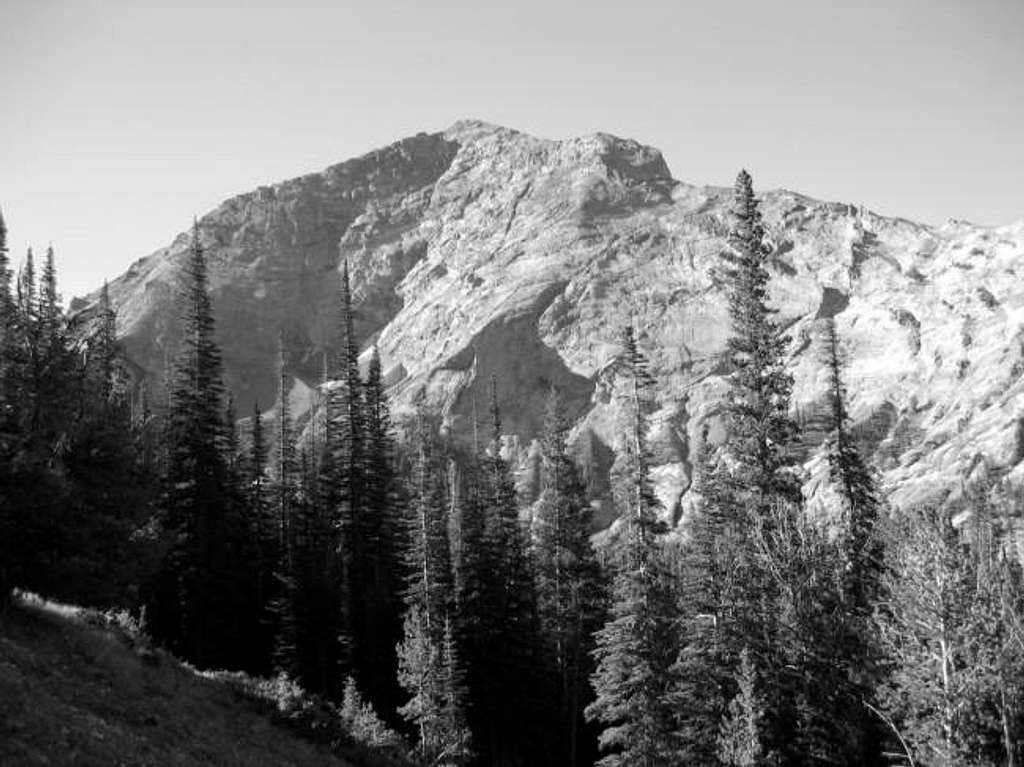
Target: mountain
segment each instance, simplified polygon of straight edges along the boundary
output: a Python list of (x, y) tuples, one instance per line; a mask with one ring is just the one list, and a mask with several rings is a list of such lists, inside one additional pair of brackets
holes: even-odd
[[(510, 450), (528, 467), (546, 391), (553, 385), (564, 391), (575, 420), (575, 445), (603, 473), (620, 441), (613, 398), (621, 326), (634, 321), (657, 381), (658, 412), (652, 418), (658, 492), (674, 520), (685, 511), (692, 464), (705, 422), (712, 440), (722, 439), (720, 412), (728, 322), (719, 267), (729, 225), (730, 190), (675, 181), (658, 150), (604, 133), (553, 142), (477, 121), (462, 121), (441, 133), (419, 134), (359, 158), (230, 199), (200, 219), (228, 385), (243, 408), (274, 402), (278, 337), (284, 335), (290, 366), (300, 378), (292, 392), (296, 405), (308, 407), (325, 351), (334, 342), (340, 262), (350, 263), (359, 335), (365, 348), (378, 343), (396, 407), (406, 411), (418, 403), (441, 407), (454, 433), (468, 436), (475, 406), (486, 402), (488, 377), (496, 374)], [(807, 430), (802, 456), (808, 460), (811, 495), (823, 473), (816, 452), (825, 400), (825, 374), (819, 362), (816, 319), (834, 315), (849, 358), (850, 407), (860, 441), (881, 471), (895, 505), (943, 500), (976, 471), (995, 471), (1018, 481), (1024, 474), (1024, 290), (1016, 279), (1024, 267), (1024, 222), (995, 229), (954, 221), (938, 228), (877, 214), (860, 206), (819, 201), (788, 190), (770, 190), (759, 195), (771, 244), (772, 301), (790, 332), (795, 414)], [(190, 243), (185, 231), (168, 246), (138, 261), (109, 287), (130, 357), (154, 378), (160, 378), (176, 342), (175, 280)]]

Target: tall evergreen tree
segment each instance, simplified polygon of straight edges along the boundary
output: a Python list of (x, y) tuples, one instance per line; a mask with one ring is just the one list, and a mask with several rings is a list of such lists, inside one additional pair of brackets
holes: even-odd
[(596, 635), (596, 670), (591, 680), (597, 697), (586, 709), (588, 718), (605, 726), (598, 741), (606, 755), (597, 763), (603, 767), (666, 767), (679, 763), (676, 736), (674, 686), (674, 664), (680, 639), (674, 585), (657, 533), (664, 531), (657, 514), (659, 505), (649, 475), (650, 458), (646, 441), (647, 415), (650, 409), (650, 380), (646, 360), (637, 346), (632, 326), (625, 328), (622, 361), (626, 379), (623, 407), (626, 418), (624, 433), (624, 465), (620, 473), (620, 550), (613, 555), (614, 576), (610, 617)]
[(365, 667), (364, 655), (370, 654), (363, 625), (366, 611), (362, 579), (366, 571), (366, 549), (363, 545), (362, 490), (363, 461), (362, 388), (358, 362), (358, 346), (355, 335), (348, 266), (346, 261), (342, 269), (339, 308), (339, 329), (338, 346), (327, 371), (331, 382), (325, 384), (323, 451), (318, 480), (322, 506), (334, 529), (336, 582), (331, 587), (335, 589), (345, 637), (342, 665), (355, 672), (357, 683), (365, 687), (358, 671)]
[(829, 376), (830, 434), (827, 445), (831, 479), (839, 489), (845, 505), (843, 538), (846, 560), (844, 587), (851, 609), (862, 615), (867, 615), (877, 594), (881, 563), (881, 547), (876, 531), (879, 519), (880, 503), (874, 475), (864, 460), (850, 434), (850, 420), (846, 403), (847, 396), (843, 378), (844, 362), (834, 318), (830, 317), (824, 321), (824, 360)]
[(468, 764), (471, 756), (469, 731), (465, 723), (461, 699), (462, 691), (455, 643), (450, 630), (444, 632), (440, 641), (436, 638), (436, 627), (432, 626), (419, 604), (414, 604), (406, 614), (403, 630), (403, 639), (397, 650), (399, 684), (412, 696), (399, 712), (417, 729), (417, 742), (412, 755), (416, 763), (424, 766), (457, 767)]
[(9, 466), (15, 447), (15, 411), (16, 399), (14, 395), (14, 340), (16, 316), (12, 288), (12, 275), (8, 256), (6, 223), (0, 210), (0, 481), (0, 518), (0, 612), (7, 606), (13, 583), (11, 543), (13, 539), (14, 516), (12, 500), (7, 489), (12, 478)]
[(57, 274), (55, 262), (54, 250), (51, 244), (47, 249), (40, 281), (39, 292), (39, 314), (43, 338), (48, 342), (53, 342), (53, 338), (60, 330), (61, 301), (57, 286)]
[(243, 472), (245, 491), (244, 503), (251, 560), (245, 568), (251, 571), (252, 580), (248, 587), (252, 600), (252, 621), (254, 630), (251, 653), (251, 661), (255, 669), (265, 672), (271, 669), (276, 625), (275, 612), (280, 593), (278, 577), (281, 557), (281, 539), (273, 484), (268, 472), (268, 447), (264, 434), (263, 417), (258, 403), (254, 403), (251, 419), (252, 426), (249, 453)]
[(763, 706), (756, 688), (757, 674), (748, 652), (744, 650), (740, 656), (740, 666), (736, 673), (737, 695), (729, 705), (727, 713), (722, 722), (720, 735), (718, 741), (718, 759), (724, 767), (763, 767), (771, 762), (765, 753), (761, 741), (762, 721), (764, 717)]
[(360, 556), (364, 566), (362, 578), (364, 592), (360, 601), (364, 634), (361, 674), (366, 680), (365, 689), (371, 690), (374, 703), (382, 710), (391, 710), (397, 702), (394, 673), (396, 659), (394, 652), (401, 631), (400, 566), (401, 521), (398, 511), (398, 480), (395, 467), (395, 447), (388, 401), (383, 381), (379, 350), (374, 346), (363, 388), (363, 406), (362, 423), (365, 430), (363, 452), (363, 498), (361, 511), (363, 548)]
[(434, 421), (421, 415), (416, 425), (412, 479), (412, 497), (406, 520), (407, 543), (404, 555), (406, 572), (405, 602), (407, 607), (402, 640), (398, 647), (399, 683), (411, 697), (399, 712), (418, 729), (417, 760), (423, 764), (461, 765), (467, 763), (469, 737), (465, 721), (464, 694), (461, 669), (449, 618), (452, 607), (452, 589), (446, 519), (446, 486), (443, 473), (444, 457), (438, 450)]
[[(468, 680), (472, 698), (471, 721), (481, 756), (494, 765), (541, 764), (550, 753), (545, 715), (550, 698), (545, 688), (548, 681), (538, 672), (539, 646), (536, 601), (525, 527), (520, 521), (515, 488), (509, 466), (501, 454), (502, 424), (497, 392), (497, 379), (490, 377), (490, 407), (491, 437), (487, 455), (481, 458), (479, 496), (482, 524), (477, 552), (467, 552), (472, 570), (464, 568), (469, 590), (464, 594), (475, 599), (479, 618), (466, 655), (470, 672)], [(464, 603), (460, 608), (464, 616), (471, 603)]]
[(588, 681), (591, 670), (592, 636), (603, 622), (605, 609), (602, 576), (589, 538), (592, 513), (578, 470), (568, 454), (566, 438), (569, 428), (562, 399), (556, 390), (551, 390), (547, 404), (541, 442), (540, 495), (534, 509), (533, 556), (544, 661), (557, 678), (558, 765), (592, 764), (595, 757), (591, 733), (583, 731), (583, 710), (590, 697)]
[(718, 449), (709, 449), (706, 438), (695, 483), (702, 500), (701, 513), (691, 525), (685, 556), (684, 612), (688, 617), (688, 638), (678, 659), (682, 697), (688, 700), (682, 734), (688, 760), (712, 764), (715, 733), (735, 692), (732, 672), (745, 646), (766, 679), (766, 748), (774, 749), (778, 742), (793, 742), (793, 714), (787, 685), (770, 675), (785, 666), (779, 658), (778, 581), (760, 570), (771, 562), (763, 556), (762, 542), (780, 540), (775, 525), (782, 523), (783, 532), (795, 530), (793, 516), (800, 514), (800, 488), (795, 457), (788, 452), (797, 432), (789, 413), (791, 378), (785, 370), (786, 337), (768, 305), (768, 247), (750, 176), (743, 170), (736, 179), (732, 206), (733, 224), (725, 266), (732, 333), (726, 344), (731, 369), (724, 407), (728, 438)]
[(443, 471), (444, 459), (437, 444), (435, 421), (421, 414), (417, 420), (412, 473), (412, 498), (406, 517), (406, 545), (404, 553), (406, 580), (404, 599), (407, 607), (418, 606), (430, 631), (438, 631), (448, 611), (450, 597), (452, 593), (450, 555), (446, 524), (447, 490)]
[(171, 542), (171, 551), (160, 575), (150, 614), (154, 633), (187, 659), (206, 667), (232, 666), (236, 622), (223, 587), (230, 574), (225, 570), (237, 562), (237, 531), (231, 529), (231, 491), (225, 447), (229, 433), (224, 417), (220, 351), (214, 340), (214, 318), (207, 285), (207, 267), (197, 224), (193, 227), (191, 250), (185, 268), (182, 301), (183, 335), (170, 383), (169, 404), (165, 434), (167, 455), (162, 504), (164, 525)]
[(837, 565), (841, 573), (839, 587), (839, 607), (833, 614), (834, 635), (841, 638), (830, 661), (843, 669), (846, 679), (837, 691), (836, 699), (844, 699), (845, 710), (832, 710), (829, 717), (847, 722), (854, 729), (844, 750), (849, 755), (857, 754), (862, 764), (882, 764), (881, 749), (885, 736), (881, 723), (871, 709), (876, 705), (875, 692), (882, 672), (880, 655), (871, 618), (881, 590), (882, 548), (878, 529), (881, 505), (874, 475), (858, 449), (850, 433), (850, 421), (843, 375), (845, 363), (834, 317), (825, 318), (823, 331), (824, 351), (823, 358), (829, 378), (830, 434), (826, 442), (831, 480), (838, 490), (843, 503), (840, 534), (837, 541), (840, 549)]
[(732, 333), (727, 342), (727, 351), (732, 368), (729, 378), (729, 393), (726, 405), (729, 418), (728, 455), (732, 477), (742, 477), (742, 482), (731, 482), (731, 491), (746, 496), (747, 506), (756, 512), (768, 507), (778, 498), (800, 502), (800, 485), (795, 472), (796, 462), (789, 450), (796, 436), (796, 426), (789, 413), (792, 378), (785, 369), (786, 348), (790, 340), (774, 318), (775, 312), (768, 305), (768, 282), (767, 262), (770, 252), (749, 173), (741, 171), (735, 183), (732, 212), (734, 224), (729, 237), (732, 252), (726, 255), (726, 272), (730, 287), (728, 297)]

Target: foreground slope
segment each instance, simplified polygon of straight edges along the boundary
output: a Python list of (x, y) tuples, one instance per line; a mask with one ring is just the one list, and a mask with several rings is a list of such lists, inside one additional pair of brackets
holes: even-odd
[[(200, 220), (229, 384), (243, 407), (274, 401), (277, 339), (284, 336), (290, 369), (300, 377), (293, 392), (296, 408), (307, 404), (335, 335), (338, 270), (343, 258), (350, 263), (360, 339), (379, 344), (389, 385), (400, 411), (421, 403), (443, 409), (454, 432), (467, 435), (474, 406), (485, 401), (488, 376), (496, 374), (511, 446), (527, 464), (547, 391), (553, 384), (565, 392), (575, 424), (575, 445), (605, 475), (618, 444), (614, 360), (623, 323), (634, 321), (655, 373), (659, 411), (652, 418), (658, 489), (669, 515), (681, 517), (703, 428), (719, 440), (727, 316), (720, 265), (729, 225), (730, 189), (692, 186), (674, 179), (657, 149), (603, 134), (553, 142), (477, 121), (464, 121), (439, 134), (421, 134), (354, 160), (231, 199)], [(859, 206), (822, 202), (784, 189), (761, 195), (766, 226), (772, 246), (772, 300), (790, 331), (795, 414), (808, 429), (804, 453), (815, 476), (816, 426), (824, 409), (825, 378), (818, 360), (816, 319), (834, 315), (850, 356), (850, 408), (865, 449), (882, 471), (896, 505), (948, 498), (980, 466), (1020, 480), (1024, 455), (1024, 288), (1024, 224), (991, 229), (954, 221), (940, 228), (878, 215)], [(184, 232), (171, 245), (140, 261), (110, 287), (122, 334), (133, 359), (158, 379), (175, 344), (174, 277), (189, 245)]]
[(34, 602), (0, 615), (0, 764), (12, 767), (71, 764), (96, 767), (157, 765), (282, 766), (353, 767), (325, 750), (298, 737), (257, 711), (222, 682), (201, 676), (161, 654), (140, 655), (116, 632), (87, 625), (77, 610)]

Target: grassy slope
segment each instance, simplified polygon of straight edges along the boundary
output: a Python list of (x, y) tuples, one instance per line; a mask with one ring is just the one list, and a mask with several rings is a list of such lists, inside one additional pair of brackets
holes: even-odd
[(25, 765), (132, 765), (243, 765), (250, 767), (286, 765), (351, 766), (323, 748), (303, 740), (271, 720), (221, 682), (201, 676), (161, 653), (137, 653), (119, 633), (87, 624), (76, 609), (25, 601), (0, 617), (0, 763), (6, 767)]

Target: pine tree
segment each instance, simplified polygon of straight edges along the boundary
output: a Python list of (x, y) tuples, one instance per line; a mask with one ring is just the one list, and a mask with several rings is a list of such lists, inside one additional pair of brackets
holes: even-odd
[(248, 568), (252, 571), (251, 589), (254, 630), (251, 655), (253, 665), (261, 672), (269, 671), (272, 666), (275, 624), (275, 607), (280, 596), (278, 575), (281, 559), (281, 537), (278, 522), (278, 510), (274, 502), (277, 494), (267, 470), (268, 448), (264, 435), (263, 418), (258, 403), (254, 403), (251, 419), (252, 425), (249, 455), (244, 471), (246, 496), (244, 505), (247, 522), (247, 531), (252, 558)]
[(442, 767), (460, 767), (469, 763), (471, 756), (469, 731), (465, 723), (461, 700), (463, 693), (454, 640), (450, 629), (445, 629), (438, 640), (437, 627), (431, 625), (419, 604), (413, 604), (406, 614), (403, 630), (403, 639), (398, 648), (399, 669), (398, 673), (399, 683), (412, 697), (400, 710), (401, 715), (416, 727), (418, 742), (412, 754), (418, 764)]
[(892, 566), (885, 578), (887, 610), (880, 615), (879, 635), (893, 662), (892, 676), (882, 691), (883, 708), (913, 751), (916, 759), (936, 767), (948, 767), (968, 763), (962, 709), (975, 672), (966, 653), (972, 638), (970, 620), (974, 596), (966, 546), (953, 526), (949, 512), (917, 511), (900, 522), (894, 533), (895, 546), (887, 557)]
[(889, 660), (890, 672), (880, 692), (881, 711), (904, 751), (918, 764), (939, 767), (969, 764), (1017, 764), (1023, 743), (1020, 704), (1024, 690), (1024, 653), (1021, 649), (1022, 571), (1018, 560), (1008, 555), (1006, 532), (999, 532), (990, 501), (978, 492), (967, 498), (967, 523), (959, 530), (952, 524), (957, 508), (912, 510), (891, 523), (885, 538), (889, 542), (883, 579), (884, 597), (876, 617), (878, 634)]
[[(485, 584), (487, 576), (484, 534), (486, 506), (483, 470), (479, 437), (479, 422), (474, 401), (473, 416), (473, 441), (470, 452), (457, 461), (456, 481), (453, 488), (454, 498), (452, 558), (459, 633), (467, 646), (482, 642), (482, 622), (485, 600)], [(472, 650), (469, 656), (476, 657)]]
[(38, 318), (38, 306), (36, 298), (36, 281), (35, 266), (33, 250), (30, 246), (27, 250), (25, 260), (19, 273), (17, 284), (17, 297), (19, 306), (23, 315), (28, 319), (34, 320)]
[(360, 670), (377, 706), (388, 711), (397, 703), (394, 674), (395, 660), (394, 649), (401, 633), (401, 603), (400, 556), (402, 528), (397, 506), (398, 502), (395, 448), (388, 402), (384, 387), (379, 350), (374, 346), (363, 388), (363, 408), (362, 421), (365, 432), (363, 455), (363, 501), (361, 510), (364, 572), (362, 579), (365, 593), (362, 597), (364, 640), (363, 666)]
[(280, 548), (283, 556), (286, 542), (288, 538), (287, 533), (292, 507), (295, 501), (297, 483), (299, 479), (289, 400), (289, 380), (283, 336), (279, 340), (278, 364), (279, 368), (279, 383), (277, 405), (276, 444), (277, 451), (276, 460), (276, 498), (277, 518), (276, 522)]
[(182, 305), (183, 336), (171, 379), (166, 429), (167, 453), (162, 504), (164, 526), (173, 545), (159, 579), (150, 612), (154, 633), (184, 657), (204, 667), (226, 667), (234, 663), (231, 637), (237, 627), (232, 612), (224, 603), (230, 596), (222, 592), (228, 569), (234, 562), (236, 531), (231, 529), (231, 487), (224, 447), (229, 439), (229, 427), (224, 421), (220, 350), (213, 339), (214, 319), (207, 287), (207, 270), (197, 222), (193, 228), (191, 251), (186, 265)]
[(845, 504), (844, 515), (844, 540), (847, 562), (844, 583), (851, 609), (861, 615), (866, 615), (877, 593), (881, 562), (880, 546), (876, 532), (879, 516), (880, 504), (874, 476), (850, 436), (845, 387), (843, 381), (843, 360), (834, 318), (828, 317), (824, 324), (824, 359), (829, 375), (829, 398), (831, 421), (831, 431), (827, 446), (831, 478), (840, 490)]
[(763, 704), (756, 689), (757, 681), (756, 671), (748, 651), (742, 650), (740, 657), (740, 665), (736, 675), (737, 695), (729, 705), (727, 713), (722, 722), (718, 743), (718, 759), (724, 767), (761, 767), (772, 762), (765, 754), (761, 741), (761, 730), (764, 717)]
[(397, 649), (400, 685), (411, 697), (399, 712), (418, 729), (417, 759), (421, 764), (465, 765), (469, 755), (462, 673), (449, 618), (453, 606), (449, 540), (447, 536), (447, 490), (443, 469), (445, 459), (437, 443), (435, 420), (420, 414), (415, 428), (411, 499), (406, 519), (407, 542), (404, 553), (406, 576), (405, 603), (407, 607), (402, 640)]
[(276, 445), (276, 473), (274, 505), (276, 514), (275, 527), (279, 559), (276, 565), (276, 593), (271, 608), (274, 630), (273, 664), (276, 670), (297, 675), (300, 664), (298, 645), (299, 638), (298, 591), (299, 586), (296, 551), (299, 541), (296, 530), (300, 507), (299, 484), (305, 473), (300, 474), (296, 452), (289, 405), (289, 381), (283, 337), (279, 341), (278, 367), (279, 383), (277, 402)]
[(61, 300), (57, 288), (57, 275), (55, 263), (54, 251), (52, 245), (47, 248), (40, 282), (39, 303), (39, 314), (41, 325), (41, 330), (44, 340), (51, 343), (55, 341), (54, 336), (60, 331)]
[(0, 210), (0, 613), (6, 608), (13, 585), (13, 552), (14, 527), (15, 523), (12, 500), (7, 489), (12, 481), (11, 460), (16, 450), (16, 395), (15, 356), (16, 312), (12, 289), (12, 275), (8, 256), (6, 223)]
[(679, 643), (678, 616), (673, 583), (658, 536), (663, 528), (657, 517), (658, 504), (649, 475), (650, 459), (646, 443), (647, 413), (651, 406), (646, 360), (637, 347), (632, 327), (627, 327), (624, 334), (625, 402), (625, 466), (620, 473), (620, 549), (613, 558), (614, 576), (610, 617), (596, 635), (596, 670), (591, 678), (596, 698), (586, 709), (588, 718), (605, 726), (598, 740), (606, 755), (597, 763), (603, 767), (665, 767), (679, 763), (675, 720), (674, 663)]
[[(520, 520), (515, 488), (507, 461), (501, 456), (502, 424), (497, 392), (497, 379), (490, 377), (490, 407), (491, 437), (487, 455), (480, 458), (479, 499), (482, 521), (477, 552), (467, 552), (473, 571), (466, 569), (467, 583), (473, 591), (479, 618), (466, 653), (472, 702), (471, 721), (480, 750), (494, 765), (513, 764), (520, 759), (537, 764), (550, 753), (545, 715), (550, 699), (546, 687), (548, 681), (539, 672), (539, 645), (536, 600), (525, 529)], [(463, 624), (459, 632), (466, 637), (469, 628)], [(460, 608), (463, 616), (471, 604), (464, 603)]]
[(770, 253), (749, 174), (742, 170), (736, 180), (732, 211), (735, 224), (729, 236), (732, 253), (727, 255), (727, 275), (730, 285), (728, 300), (732, 334), (726, 344), (733, 370), (729, 377), (729, 429), (728, 456), (732, 465), (730, 474), (743, 478), (742, 486), (733, 481), (733, 491), (739, 493), (741, 487), (751, 509), (762, 510), (779, 498), (799, 502), (800, 487), (795, 472), (795, 460), (788, 451), (796, 436), (796, 426), (788, 413), (793, 379), (785, 370), (786, 349), (789, 340), (774, 318), (775, 312), (767, 306), (769, 274), (765, 266)]
[(346, 261), (343, 265), (340, 294), (340, 314), (338, 347), (328, 371), (331, 381), (325, 384), (323, 447), (318, 482), (323, 510), (329, 517), (336, 538), (334, 567), (337, 576), (332, 586), (336, 591), (341, 622), (344, 627), (342, 666), (354, 671), (359, 682), (359, 670), (365, 668), (364, 655), (370, 654), (363, 626), (366, 610), (363, 579), (366, 571), (366, 549), (363, 544), (362, 482), (362, 384), (359, 371), (348, 267)]
[(789, 683), (771, 676), (785, 668), (779, 657), (778, 580), (762, 570), (772, 562), (764, 556), (760, 542), (786, 540), (773, 528), (781, 524), (784, 531), (797, 530), (794, 517), (802, 515), (796, 461), (789, 451), (797, 430), (788, 413), (792, 381), (785, 369), (787, 338), (767, 304), (769, 274), (765, 266), (770, 252), (749, 175), (743, 170), (736, 179), (732, 210), (733, 222), (725, 268), (732, 333), (726, 344), (731, 369), (724, 408), (728, 437), (716, 450), (709, 447), (705, 438), (695, 484), (701, 499), (701, 513), (691, 525), (685, 558), (684, 613), (688, 616), (687, 637), (677, 665), (687, 709), (681, 732), (688, 759), (702, 764), (713, 760), (709, 746), (734, 690), (733, 670), (746, 646), (767, 680), (765, 747), (795, 742), (793, 705)]
[(16, 402), (13, 396), (17, 323), (16, 305), (12, 291), (13, 275), (10, 266), (7, 244), (7, 228), (0, 210), (0, 434), (6, 435), (10, 433), (13, 412)]
[(350, 675), (345, 682), (339, 714), (342, 725), (354, 740), (378, 752), (398, 752), (404, 751), (400, 736), (382, 720), (375, 709), (361, 694), (354, 678)]
[(441, 649), (442, 682), (441, 687), (441, 727), (444, 734), (444, 747), (442, 763), (453, 766), (468, 764), (473, 757), (472, 738), (466, 715), (468, 690), (450, 616), (446, 614)]
[(21, 394), (21, 408), (26, 415), (23, 419), (27, 431), (33, 434), (42, 434), (46, 429), (41, 422), (43, 405), (43, 395), (46, 355), (43, 349), (42, 332), (37, 295), (35, 264), (33, 250), (29, 247), (17, 280), (17, 342), (20, 347), (19, 371)]
[(830, 432), (826, 445), (831, 479), (843, 500), (841, 532), (837, 542), (841, 549), (837, 565), (839, 572), (839, 603), (834, 613), (832, 634), (841, 638), (830, 662), (843, 668), (846, 678), (837, 690), (836, 699), (846, 698), (845, 710), (833, 710), (830, 715), (831, 720), (847, 722), (854, 730), (844, 751), (852, 759), (856, 753), (861, 764), (882, 764), (880, 748), (885, 736), (878, 719), (862, 701), (875, 705), (875, 692), (881, 673), (881, 660), (870, 617), (880, 594), (882, 559), (881, 542), (877, 531), (881, 506), (874, 476), (851, 436), (846, 391), (843, 379), (844, 361), (834, 317), (824, 320), (823, 334), (824, 350), (823, 358), (829, 378)]
[(566, 437), (569, 429), (562, 400), (557, 391), (552, 390), (548, 400), (541, 443), (540, 495), (536, 504), (532, 551), (537, 589), (541, 636), (546, 664), (550, 666), (557, 680), (557, 713), (559, 724), (558, 764), (593, 763), (592, 748), (581, 732), (583, 710), (590, 696), (587, 680), (591, 671), (592, 636), (603, 621), (605, 607), (601, 573), (589, 537), (592, 511), (576, 466), (568, 455)]
[(406, 545), (403, 557), (406, 575), (404, 599), (407, 608), (417, 605), (428, 628), (438, 632), (444, 615), (448, 612), (449, 600), (452, 590), (446, 519), (447, 501), (443, 470), (444, 458), (440, 453), (435, 434), (435, 421), (421, 414), (418, 419), (412, 471), (411, 501), (406, 518)]
[(110, 399), (127, 395), (126, 388), (128, 375), (123, 366), (116, 333), (116, 316), (111, 303), (108, 283), (105, 281), (101, 290), (99, 305), (99, 319), (94, 336), (89, 345), (89, 357), (95, 361), (93, 366), (98, 377), (100, 389), (105, 398)]

